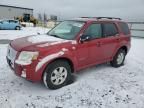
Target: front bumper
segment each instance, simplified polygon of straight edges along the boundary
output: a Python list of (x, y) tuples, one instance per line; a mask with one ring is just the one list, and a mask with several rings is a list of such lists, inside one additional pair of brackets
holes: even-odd
[(12, 64), (10, 59), (7, 58), (9, 57), (6, 57), (7, 61), (7, 62), (9, 66), (16, 75), (20, 77), (25, 78), (25, 79), (30, 81), (35, 82), (41, 81), (42, 71), (35, 72), (35, 68), (36, 64), (35, 63), (28, 65), (24, 66), (17, 64), (16, 63)]

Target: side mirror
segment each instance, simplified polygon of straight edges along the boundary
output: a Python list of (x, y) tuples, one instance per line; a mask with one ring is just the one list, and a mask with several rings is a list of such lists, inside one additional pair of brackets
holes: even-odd
[(86, 41), (89, 41), (90, 39), (91, 38), (87, 35), (82, 35), (80, 38), (80, 42), (82, 42), (82, 43)]

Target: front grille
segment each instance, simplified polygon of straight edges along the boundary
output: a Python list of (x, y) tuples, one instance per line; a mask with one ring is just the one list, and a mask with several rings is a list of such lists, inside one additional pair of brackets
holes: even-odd
[(15, 51), (9, 44), (7, 52), (7, 57), (10, 61), (11, 62), (11, 66), (14, 67), (14, 63), (17, 53), (16, 49)]

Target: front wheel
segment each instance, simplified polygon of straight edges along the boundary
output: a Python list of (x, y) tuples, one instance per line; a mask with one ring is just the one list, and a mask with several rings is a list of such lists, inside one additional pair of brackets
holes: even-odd
[(122, 49), (120, 49), (114, 57), (112, 61), (110, 63), (112, 66), (117, 68), (118, 67), (122, 66), (124, 63), (125, 58), (126, 54), (126, 51)]
[(48, 66), (45, 71), (43, 75), (43, 81), (45, 86), (51, 89), (57, 89), (62, 87), (66, 85), (71, 79), (71, 67), (68, 62), (60, 60), (53, 62), (50, 64)]

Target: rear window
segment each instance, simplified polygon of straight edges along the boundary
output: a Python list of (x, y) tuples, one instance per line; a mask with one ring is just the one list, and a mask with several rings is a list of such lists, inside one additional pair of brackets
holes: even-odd
[(128, 35), (130, 33), (129, 29), (128, 24), (124, 23), (119, 23), (119, 25), (123, 33), (123, 34)]
[(103, 25), (103, 36), (107, 37), (108, 36), (114, 36), (119, 33), (118, 32), (118, 31), (115, 24), (113, 23), (106, 23), (104, 24)]

